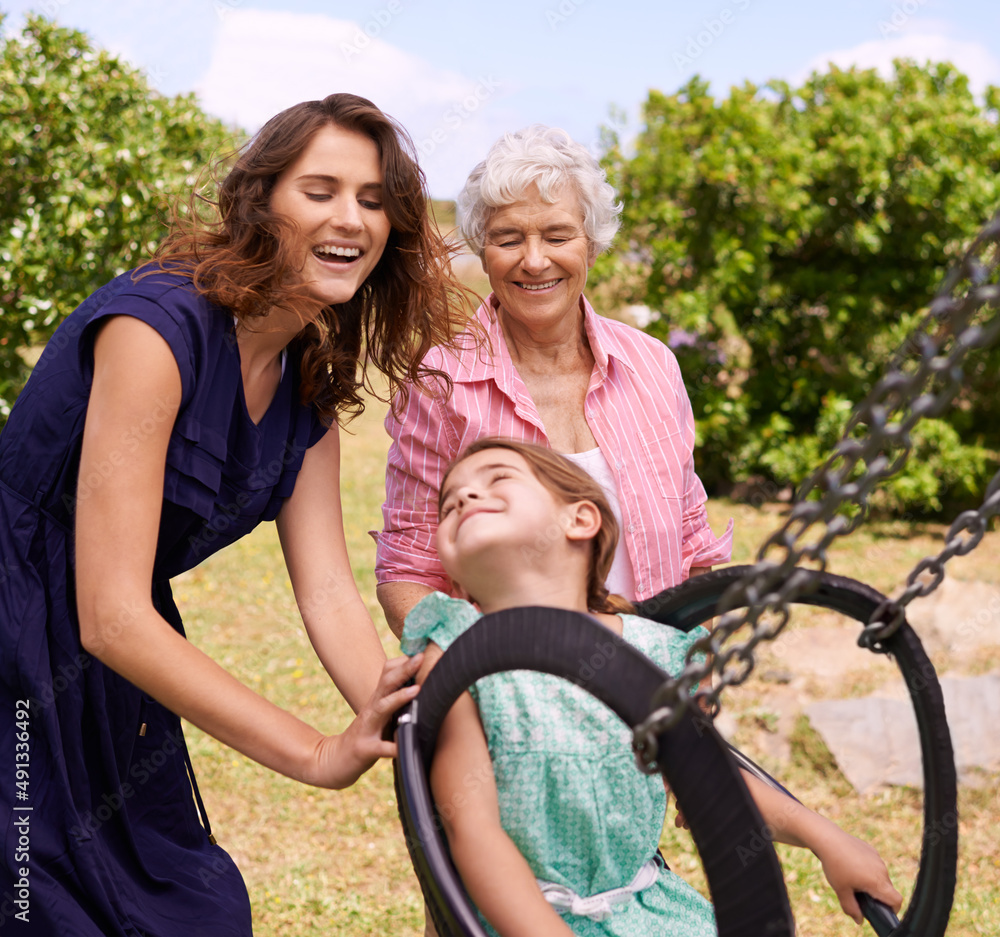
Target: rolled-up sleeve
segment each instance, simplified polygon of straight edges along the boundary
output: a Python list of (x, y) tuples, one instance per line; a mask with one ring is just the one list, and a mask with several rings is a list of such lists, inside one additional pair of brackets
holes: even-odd
[(397, 416), (391, 408), (384, 423), (391, 440), (386, 471), (386, 497), (383, 507), (383, 531), (371, 533), (377, 542), (375, 576), (379, 585), (396, 581), (415, 582), (446, 593), (451, 592), (451, 584), (438, 559), (435, 544), (437, 524), (437, 497), (443, 474), (458, 449), (455, 441), (449, 438), (449, 427), (441, 400), (413, 387), (404, 410)]
[(688, 442), (690, 453), (684, 471), (685, 486), (682, 513), (682, 580), (689, 578), (691, 568), (728, 564), (731, 560), (734, 524), (731, 518), (722, 537), (716, 537), (709, 524), (706, 505), (707, 495), (703, 485), (695, 470), (693, 453), (695, 434), (695, 424), (693, 410), (679, 368), (675, 366), (669, 371), (676, 402), (676, 412), (683, 436)]
[(685, 508), (682, 520), (682, 579), (687, 579), (692, 568), (713, 566), (728, 564), (731, 560), (734, 523), (731, 518), (726, 529), (722, 536), (716, 537), (710, 527), (707, 515), (705, 490), (695, 474), (695, 483), (685, 501)]

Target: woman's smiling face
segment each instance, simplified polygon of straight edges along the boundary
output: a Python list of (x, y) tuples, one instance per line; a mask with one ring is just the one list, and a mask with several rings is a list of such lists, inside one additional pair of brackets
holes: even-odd
[(592, 263), (589, 239), (585, 233), (583, 212), (578, 196), (570, 185), (563, 186), (554, 202), (544, 202), (533, 184), (520, 200), (494, 210), (485, 229), (483, 265), (501, 309), (516, 322), (531, 329), (550, 327), (568, 315), (580, 315), (579, 301), (586, 284), (588, 270)]
[(317, 131), (298, 159), (280, 175), (271, 194), (270, 205), (272, 212), (294, 223), (297, 229), (292, 250), (293, 262), (300, 265), (298, 277), (312, 296), (326, 305), (341, 304), (351, 299), (378, 263), (389, 237), (391, 226), (383, 208), (381, 163), (376, 143), (365, 135), (329, 124)]

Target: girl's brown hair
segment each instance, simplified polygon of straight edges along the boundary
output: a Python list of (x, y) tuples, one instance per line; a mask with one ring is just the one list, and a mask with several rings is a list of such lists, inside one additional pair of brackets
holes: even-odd
[[(371, 385), (366, 366), (371, 363), (388, 378), (388, 394), (398, 408), (405, 405), (410, 383), (434, 377), (450, 389), (449, 376), (420, 364), (433, 344), (450, 344), (458, 331), (469, 326), (463, 311), (475, 297), (450, 272), (450, 258), (455, 249), (446, 244), (428, 215), (425, 179), (406, 131), (364, 97), (343, 93), (293, 106), (269, 120), (242, 151), (220, 185), (215, 202), (195, 193), (185, 213), (175, 213), (171, 232), (155, 254), (161, 268), (188, 273), (201, 294), (230, 311), (248, 327), (274, 307), (294, 310), (308, 323), (293, 344), (300, 356), (302, 402), (312, 403), (328, 423), (363, 411), (362, 390), (381, 396)], [(385, 250), (374, 270), (349, 302), (316, 310), (316, 301), (292, 285), (297, 264), (288, 247), (294, 227), (271, 212), (270, 200), (277, 178), (297, 160), (319, 130), (331, 125), (369, 137), (378, 147), (383, 179), (383, 206), (392, 229)], [(214, 207), (211, 218), (205, 219), (205, 202)]]
[(457, 465), (477, 452), (490, 449), (504, 449), (517, 453), (527, 462), (534, 475), (553, 496), (569, 504), (581, 501), (590, 501), (597, 507), (601, 518), (600, 529), (592, 541), (593, 547), (587, 585), (587, 601), (590, 612), (617, 614), (634, 612), (634, 606), (622, 596), (610, 594), (605, 583), (613, 561), (619, 535), (618, 525), (606, 496), (598, 483), (585, 471), (567, 458), (551, 449), (534, 444), (501, 437), (483, 437), (466, 447), (447, 469), (441, 483), (438, 506), (439, 512), (447, 478)]

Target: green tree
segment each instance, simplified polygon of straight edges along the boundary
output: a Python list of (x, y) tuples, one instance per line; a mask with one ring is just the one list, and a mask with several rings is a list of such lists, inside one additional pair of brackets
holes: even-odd
[(31, 16), (20, 36), (0, 38), (0, 371), (0, 426), (26, 377), (25, 348), (46, 341), (61, 320), (92, 290), (145, 259), (159, 238), (172, 201), (189, 193), (206, 164), (235, 144), (233, 133), (217, 120), (204, 115), (192, 94), (168, 98), (152, 90), (143, 74), (108, 53), (94, 48), (86, 35)]
[[(815, 72), (799, 90), (777, 81), (759, 89), (749, 83), (717, 101), (698, 77), (671, 96), (653, 90), (644, 105), (644, 123), (631, 153), (609, 133), (604, 164), (624, 201), (623, 228), (616, 253), (598, 259), (594, 279), (598, 291), (620, 302), (645, 303), (662, 316), (647, 329), (674, 347), (685, 373), (699, 428), (699, 469), (710, 485), (762, 474), (780, 483), (799, 483), (838, 437), (853, 403), (860, 400), (927, 305), (947, 268), (1000, 205), (999, 88), (988, 88), (984, 104), (977, 103), (965, 77), (949, 64), (926, 66), (897, 60), (893, 78), (883, 79), (873, 70)], [(940, 508), (942, 498), (968, 498), (983, 480), (992, 450), (1000, 449), (1000, 352), (977, 360), (978, 377), (946, 424), (929, 425), (916, 442), (922, 456), (885, 493), (888, 508)]]

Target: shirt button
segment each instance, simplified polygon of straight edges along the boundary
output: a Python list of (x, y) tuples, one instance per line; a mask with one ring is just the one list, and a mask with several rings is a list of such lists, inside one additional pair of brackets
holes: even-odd
[(634, 532), (636, 528), (635, 529), (635, 525), (631, 524), (629, 524), (627, 530), (630, 532)]
[(643, 583), (640, 582), (636, 584), (636, 588), (637, 592), (640, 592), (644, 587)]
[(616, 465), (616, 468), (620, 470), (624, 468), (624, 463), (621, 461), (617, 461), (615, 465)]

